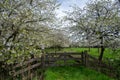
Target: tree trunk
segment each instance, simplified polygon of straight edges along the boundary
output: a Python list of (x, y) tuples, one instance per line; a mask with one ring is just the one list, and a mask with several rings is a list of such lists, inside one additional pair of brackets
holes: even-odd
[(101, 50), (99, 58), (99, 61), (102, 61), (103, 56), (105, 48), (103, 47), (105, 46), (101, 46)]
[(91, 49), (90, 42), (89, 40), (89, 51), (88, 49), (89, 53)]
[(105, 49), (103, 43), (103, 36), (100, 37), (101, 41), (101, 51), (99, 57), (99, 61), (101, 62), (103, 57), (104, 51)]

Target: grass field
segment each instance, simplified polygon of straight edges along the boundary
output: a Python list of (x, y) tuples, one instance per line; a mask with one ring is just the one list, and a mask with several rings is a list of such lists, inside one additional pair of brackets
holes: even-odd
[(58, 67), (48, 68), (46, 72), (45, 73), (45, 77), (46, 75), (45, 80), (115, 80), (111, 78), (110, 78), (107, 76), (101, 73), (97, 72), (93, 70), (87, 69), (89, 68), (81, 67), (70, 67), (64, 66), (66, 67)]
[[(46, 77), (45, 76), (45, 80), (114, 80), (116, 79), (111, 79), (111, 78), (103, 74), (87, 68), (83, 67), (51, 67), (53, 68), (48, 68), (45, 73)], [(55, 52), (80, 52), (87, 50), (89, 54), (98, 58), (98, 57), (100, 53), (100, 48), (98, 51), (98, 48), (91, 48), (90, 52), (89, 49), (90, 48), (64, 48), (59, 51), (57, 51)], [(119, 52), (120, 54), (120, 50), (118, 53), (116, 53), (111, 50), (113, 49), (106, 48), (104, 54), (103, 59), (113, 59), (118, 57), (119, 59), (120, 55), (118, 54)], [(56, 51), (54, 49), (48, 49), (46, 50), (49, 54), (49, 52), (54, 52)]]
[[(56, 52), (81, 52), (87, 50), (88, 51), (90, 49), (88, 48), (64, 48), (59, 51)], [(116, 53), (111, 50), (113, 49), (106, 48), (104, 54), (104, 56), (102, 57), (107, 58), (115, 58), (119, 56), (119, 54), (116, 54)], [(91, 47), (90, 52), (87, 52), (90, 54), (96, 57), (98, 57), (100, 53), (100, 48), (98, 51), (98, 48), (92, 48)], [(53, 49), (48, 49), (45, 51), (49, 53), (50, 52), (55, 52), (55, 50)], [(120, 52), (120, 51), (119, 50), (119, 52)]]

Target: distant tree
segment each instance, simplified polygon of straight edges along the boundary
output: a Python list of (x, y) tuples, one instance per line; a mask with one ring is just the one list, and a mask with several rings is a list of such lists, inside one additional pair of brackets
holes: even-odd
[(52, 34), (50, 38), (51, 43), (50, 46), (53, 47), (57, 47), (55, 48), (60, 47), (68, 47), (69, 45), (69, 41), (70, 43), (68, 36), (66, 36), (64, 31), (57, 29), (52, 33)]

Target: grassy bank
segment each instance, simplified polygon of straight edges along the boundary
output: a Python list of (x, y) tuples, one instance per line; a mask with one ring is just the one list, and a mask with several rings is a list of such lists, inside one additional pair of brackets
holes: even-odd
[(93, 70), (87, 69), (89, 68), (81, 67), (56, 67), (52, 68), (48, 68), (45, 73), (45, 77), (46, 75), (45, 80), (115, 80), (113, 79), (112, 79), (105, 75), (100, 73)]

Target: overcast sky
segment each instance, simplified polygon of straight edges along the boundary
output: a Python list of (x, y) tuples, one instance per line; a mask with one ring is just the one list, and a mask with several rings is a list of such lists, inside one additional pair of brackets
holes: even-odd
[(61, 4), (59, 9), (56, 11), (58, 15), (57, 17), (60, 17), (65, 16), (64, 10), (65, 11), (71, 10), (71, 7), (69, 6), (75, 5), (81, 7), (81, 8), (85, 6), (86, 2), (90, 1), (88, 0), (58, 0)]

